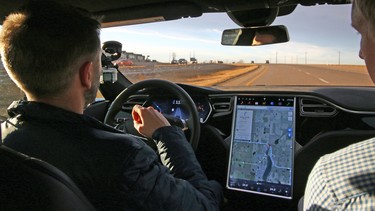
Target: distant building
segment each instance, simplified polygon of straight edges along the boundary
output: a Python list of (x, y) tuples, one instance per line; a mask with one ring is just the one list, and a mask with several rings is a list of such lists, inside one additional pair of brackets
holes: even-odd
[(121, 55), (120, 59), (128, 59), (134, 61), (140, 62), (144, 62), (146, 57), (144, 55), (140, 54), (134, 54), (136, 53), (122, 51), (122, 55)]

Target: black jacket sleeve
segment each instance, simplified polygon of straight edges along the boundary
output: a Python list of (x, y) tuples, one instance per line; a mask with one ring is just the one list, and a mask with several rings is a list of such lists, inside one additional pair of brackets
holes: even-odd
[(208, 181), (206, 176), (197, 160), (194, 152), (191, 146), (187, 140), (183, 132), (180, 128), (173, 126), (169, 127), (163, 127), (159, 129), (153, 134), (153, 138), (156, 142), (161, 161), (170, 171), (172, 175), (176, 178), (180, 178), (187, 181), (206, 197), (205, 198), (218, 208), (223, 196), (222, 197), (222, 193), (221, 186), (215, 181)]
[(206, 177), (195, 157), (194, 152), (181, 130), (175, 127), (165, 127), (156, 131), (153, 137), (157, 143), (162, 163), (160, 163), (159, 158), (155, 152), (149, 147), (145, 146), (138, 150), (131, 162), (124, 166), (123, 176), (127, 182), (122, 184), (122, 193), (127, 200), (132, 202), (133, 206), (128, 208), (147, 210), (186, 210), (190, 211), (207, 210), (219, 210), (220, 204), (223, 199), (221, 186), (215, 181), (209, 181)]

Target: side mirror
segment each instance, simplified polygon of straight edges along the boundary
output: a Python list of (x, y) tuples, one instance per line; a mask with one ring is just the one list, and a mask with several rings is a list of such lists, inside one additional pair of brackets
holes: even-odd
[(271, 44), (287, 42), (289, 41), (289, 35), (288, 31), (286, 27), (282, 25), (276, 26), (269, 26), (259, 27), (241, 28), (224, 30), (222, 36), (221, 45), (238, 46), (255, 46)]

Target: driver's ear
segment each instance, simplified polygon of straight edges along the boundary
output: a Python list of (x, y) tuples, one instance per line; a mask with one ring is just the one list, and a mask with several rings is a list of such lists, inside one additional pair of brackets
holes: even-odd
[(82, 86), (88, 89), (90, 89), (92, 85), (93, 75), (93, 62), (86, 62), (80, 67), (79, 71), (79, 75), (81, 83)]

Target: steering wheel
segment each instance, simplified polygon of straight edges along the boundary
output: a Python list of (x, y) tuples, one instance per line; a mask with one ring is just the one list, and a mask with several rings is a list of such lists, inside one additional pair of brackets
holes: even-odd
[(151, 79), (147, 80), (141, 81), (131, 85), (121, 92), (112, 103), (108, 110), (103, 123), (113, 126), (117, 125), (116, 124), (115, 117), (120, 111), (123, 105), (130, 96), (134, 94), (138, 91), (144, 89), (154, 88), (167, 90), (168, 92), (172, 94), (180, 100), (182, 105), (186, 107), (189, 117), (186, 121), (186, 125), (190, 132), (190, 136), (189, 141), (192, 146), (194, 150), (196, 150), (199, 142), (200, 132), (200, 123), (198, 113), (194, 102), (186, 91), (176, 84), (165, 80), (155, 79)]

